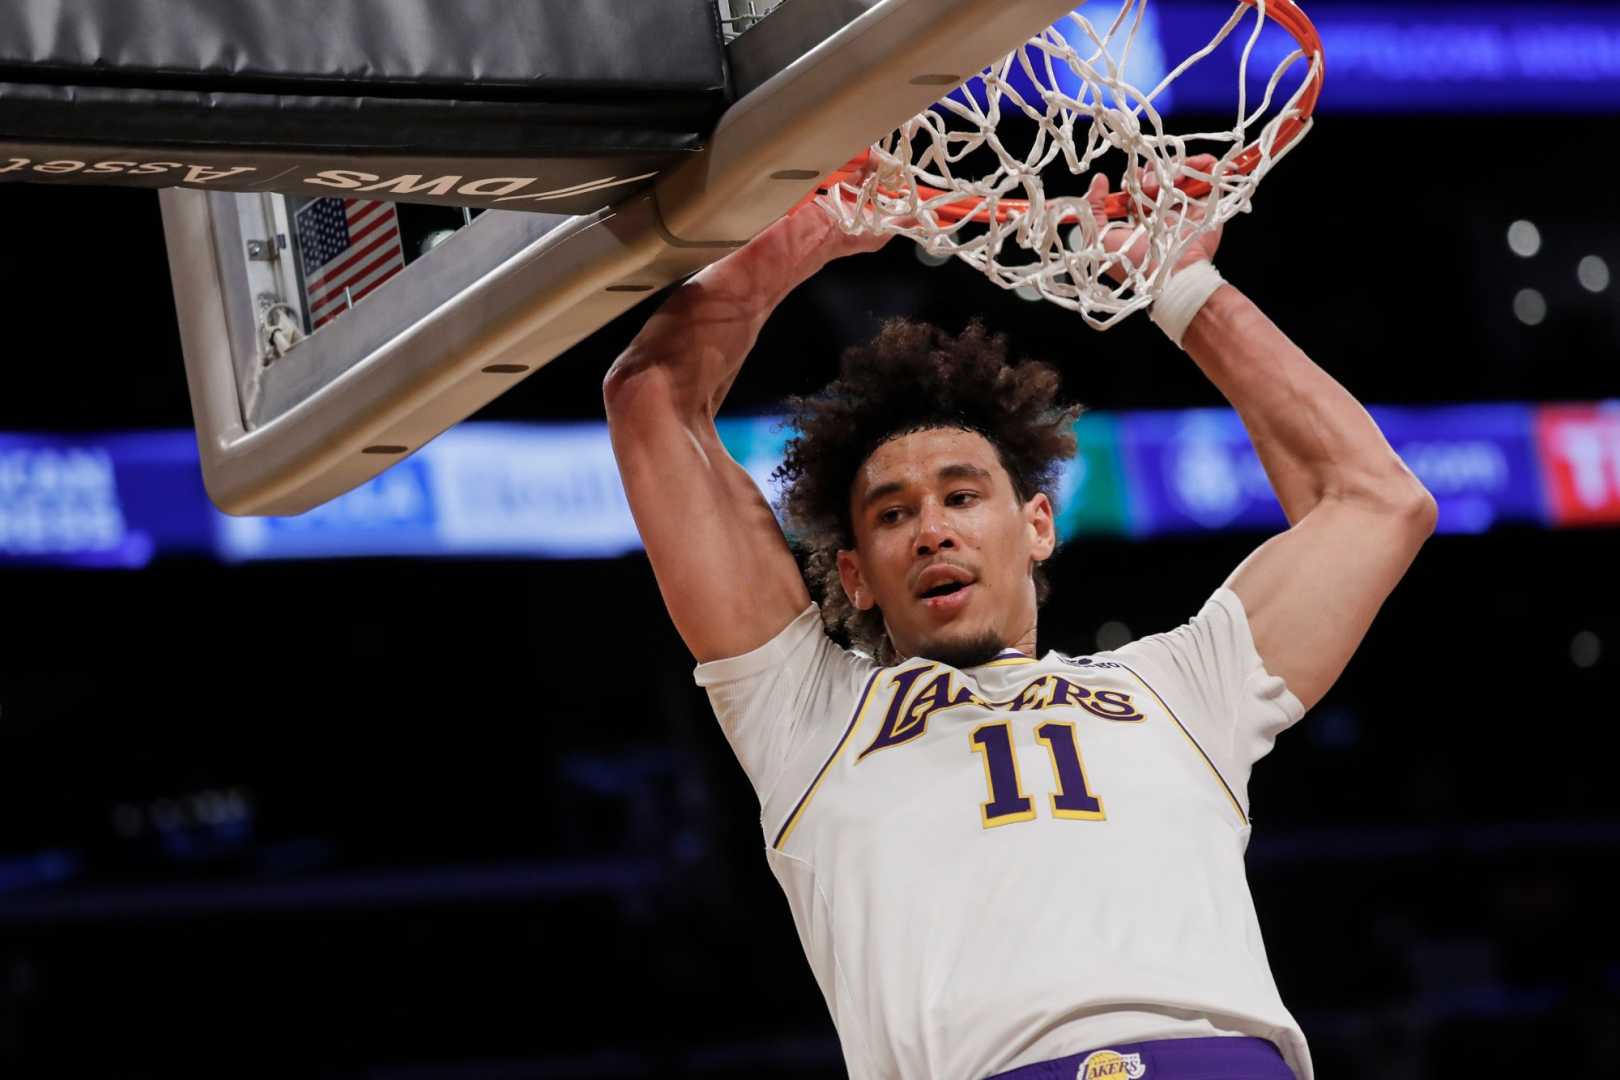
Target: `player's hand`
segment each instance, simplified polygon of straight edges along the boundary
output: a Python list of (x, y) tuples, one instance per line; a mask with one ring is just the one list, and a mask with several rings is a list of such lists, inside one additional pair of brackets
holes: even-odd
[[(1095, 224), (1102, 234), (1105, 248), (1114, 259), (1106, 272), (1116, 280), (1123, 280), (1132, 268), (1142, 268), (1150, 277), (1159, 268), (1151, 264), (1148, 241), (1146, 235), (1135, 235), (1138, 222), (1129, 218), (1122, 221), (1109, 221), (1103, 206), (1112, 189), (1107, 175), (1097, 174), (1086, 193)], [(1199, 236), (1185, 248), (1173, 268), (1178, 271), (1197, 262), (1212, 260), (1220, 244), (1223, 227), (1217, 227)], [(1155, 169), (1144, 168), (1137, 172), (1143, 195), (1147, 201), (1156, 201), (1160, 195), (1161, 177)], [(1186, 171), (1208, 174), (1217, 162), (1215, 155), (1203, 154), (1187, 159)], [(1205, 211), (1201, 205), (1193, 204), (1183, 219), (1177, 212), (1177, 226), (1202, 221)]]
[(870, 232), (846, 233), (830, 211), (812, 201), (796, 208), (791, 215), (814, 220), (804, 222), (802, 237), (809, 253), (822, 262), (829, 262), (835, 259), (879, 250), (893, 239), (894, 234), (886, 232)]
[(828, 230), (814, 245), (818, 255), (829, 261), (836, 258), (879, 250), (896, 234), (888, 232), (862, 231), (854, 234), (846, 233), (838, 224), (833, 212), (819, 205), (823, 186), (832, 186), (832, 199), (840, 197), (838, 183), (846, 184), (854, 188), (862, 188), (874, 174), (877, 167), (868, 154), (862, 154), (828, 178), (824, 178), (822, 185), (808, 194), (790, 213), (791, 218), (801, 217), (825, 222)]
[(697, 275), (705, 282), (710, 299), (722, 294), (733, 297), (739, 305), (738, 318), (752, 318), (761, 303), (773, 307), (792, 289), (821, 270), (827, 263), (849, 255), (876, 250), (885, 244), (889, 236), (846, 235), (829, 212), (812, 203), (802, 204), (771, 224), (745, 244)]
[[(790, 291), (834, 259), (879, 249), (892, 239), (892, 234), (845, 234), (831, 212), (815, 204), (813, 191), (805, 200), (742, 246), (697, 274), (692, 281), (702, 287), (685, 293), (689, 298), (701, 296), (705, 307), (703, 318), (712, 324), (729, 321), (741, 325), (750, 324), (772, 310)], [(679, 302), (669, 314), (682, 315)]]

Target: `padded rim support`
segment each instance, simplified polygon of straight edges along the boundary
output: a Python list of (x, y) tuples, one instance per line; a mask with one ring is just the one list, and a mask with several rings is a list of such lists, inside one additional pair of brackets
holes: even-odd
[[(488, 271), (311, 390), (298, 365), (285, 363), (323, 336), (319, 335), (260, 373), (251, 417), (238, 381), (228, 310), (251, 302), (229, 279), (236, 253), (218, 242), (219, 196), (176, 188), (161, 193), (182, 337), (207, 491), (221, 509), (234, 514), (297, 514), (355, 487), (447, 429), (647, 296), (719, 258), (784, 214), (848, 157), (1072, 9), (1074, 0), (880, 0), (748, 94), (724, 115), (706, 149), (647, 192), (596, 214), (558, 220), (540, 215), (487, 214), (399, 277), (430, 277), (432, 266), (481, 244)], [(790, 0), (769, 17), (789, 21), (798, 5)], [(519, 215), (536, 219), (527, 232), (510, 224)], [(372, 299), (401, 294), (398, 278)], [(295, 394), (279, 386), (291, 378), (306, 384)], [(266, 404), (291, 402), (278, 414)]]

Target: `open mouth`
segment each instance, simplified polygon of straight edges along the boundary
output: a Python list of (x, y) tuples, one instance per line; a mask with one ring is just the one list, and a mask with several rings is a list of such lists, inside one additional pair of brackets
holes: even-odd
[(944, 563), (937, 563), (926, 568), (919, 576), (917, 598), (929, 611), (940, 615), (952, 613), (961, 608), (967, 601), (975, 580), (973, 573), (965, 567)]
[(938, 617), (951, 617), (965, 608), (973, 593), (974, 584), (970, 581), (953, 581), (940, 582), (918, 594), (918, 598), (925, 610)]

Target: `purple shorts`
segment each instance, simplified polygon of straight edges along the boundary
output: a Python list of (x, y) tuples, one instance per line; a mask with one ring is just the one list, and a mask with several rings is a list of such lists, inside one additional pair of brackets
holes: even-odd
[(1022, 1067), (996, 1075), (988, 1080), (1297, 1080), (1274, 1044), (1259, 1038), (1221, 1036), (1150, 1041), (1109, 1046)]

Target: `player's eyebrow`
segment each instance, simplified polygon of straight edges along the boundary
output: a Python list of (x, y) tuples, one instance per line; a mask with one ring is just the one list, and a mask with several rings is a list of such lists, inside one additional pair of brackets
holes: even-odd
[(968, 479), (984, 481), (988, 481), (992, 479), (991, 473), (981, 467), (970, 464), (962, 463), (947, 465), (941, 468), (937, 474), (940, 479)]
[(861, 506), (862, 511), (870, 508), (873, 504), (903, 490), (905, 485), (898, 481), (890, 481), (878, 485), (867, 492), (862, 501)]
[[(941, 467), (936, 474), (937, 478), (943, 480), (956, 480), (967, 479), (987, 482), (992, 479), (991, 473), (981, 467), (967, 463), (952, 463)], [(861, 506), (862, 510), (868, 509), (873, 503), (898, 493), (905, 488), (904, 482), (896, 480), (880, 484), (869, 490), (863, 498)]]

